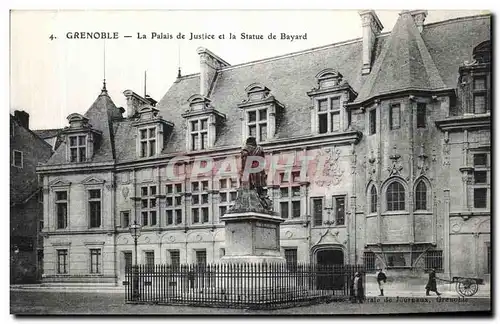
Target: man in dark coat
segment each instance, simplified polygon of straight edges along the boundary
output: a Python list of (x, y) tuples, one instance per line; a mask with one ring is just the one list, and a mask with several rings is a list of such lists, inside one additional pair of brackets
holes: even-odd
[(435, 292), (437, 296), (441, 295), (437, 290), (436, 278), (436, 274), (434, 269), (433, 269), (429, 272), (429, 276), (427, 284), (425, 288), (426, 290), (426, 295), (429, 296), (429, 291), (431, 291)]
[(377, 274), (377, 282), (379, 286), (380, 294), (379, 296), (384, 296), (384, 288), (387, 278), (385, 274), (382, 269), (379, 269), (379, 270)]

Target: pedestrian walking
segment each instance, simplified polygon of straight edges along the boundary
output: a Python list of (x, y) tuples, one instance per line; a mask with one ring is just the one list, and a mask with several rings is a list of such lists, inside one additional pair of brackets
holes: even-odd
[(360, 273), (356, 271), (353, 283), (354, 301), (357, 303), (363, 303), (364, 295), (363, 281)]
[(384, 272), (383, 273), (383, 269), (380, 268), (378, 271), (377, 276), (377, 280), (380, 292), (380, 295), (378, 296), (384, 296), (384, 288), (387, 278)]
[(431, 269), (430, 273), (429, 271), (429, 276), (427, 284), (425, 288), (426, 290), (426, 296), (430, 296), (429, 291), (431, 291), (435, 292), (437, 296), (438, 296), (442, 295), (437, 291), (436, 276), (435, 269)]

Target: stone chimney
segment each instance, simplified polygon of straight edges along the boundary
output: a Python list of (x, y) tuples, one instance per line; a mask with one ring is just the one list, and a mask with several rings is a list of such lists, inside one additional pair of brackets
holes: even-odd
[(427, 10), (413, 10), (409, 12), (413, 18), (416, 25), (421, 34), (421, 32), (422, 32), (425, 20), (426, 17), (428, 13)]
[(372, 55), (376, 38), (380, 33), (383, 28), (383, 26), (376, 14), (374, 10), (365, 10), (359, 11), (359, 15), (360, 15), (362, 19), (363, 35), (363, 47), (362, 60), (363, 64), (362, 69), (362, 75), (369, 74), (371, 70), (372, 59)]
[(131, 90), (126, 90), (122, 93), (124, 94), (126, 98), (127, 108), (127, 118), (130, 118), (135, 116), (140, 108), (145, 105), (150, 105), (150, 101), (147, 99), (142, 97)]
[(216, 74), (218, 70), (224, 67), (230, 66), (231, 65), (210, 51), (202, 47), (200, 47), (196, 50), (200, 57), (200, 94), (205, 97), (207, 97), (213, 83), (215, 79)]
[(14, 113), (15, 118), (16, 118), (21, 126), (27, 129), (29, 129), (29, 114), (27, 113), (28, 112), (15, 110)]

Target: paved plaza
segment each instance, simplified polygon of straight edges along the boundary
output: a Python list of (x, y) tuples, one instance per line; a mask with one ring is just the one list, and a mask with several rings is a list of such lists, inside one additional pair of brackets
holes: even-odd
[(11, 290), (10, 297), (10, 313), (18, 315), (47, 315), (76, 314), (80, 315), (117, 314), (151, 314), (190, 315), (194, 314), (219, 315), (235, 315), (239, 314), (252, 315), (320, 314), (372, 314), (421, 313), (452, 312), (486, 312), (491, 310), (490, 298), (484, 297), (476, 297), (460, 299), (450, 295), (443, 299), (432, 296), (427, 298), (423, 296), (415, 297), (391, 296), (390, 301), (383, 298), (370, 297), (362, 304), (353, 304), (349, 302), (336, 302), (268, 311), (220, 308), (212, 308), (183, 306), (137, 305), (125, 304), (124, 295), (119, 293), (69, 292), (27, 291)]

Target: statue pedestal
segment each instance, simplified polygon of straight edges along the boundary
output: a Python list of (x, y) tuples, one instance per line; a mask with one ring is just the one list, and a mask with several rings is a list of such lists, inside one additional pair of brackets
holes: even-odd
[(221, 258), (221, 263), (285, 263), (285, 259), (281, 254), (280, 248), (279, 225), (284, 220), (277, 216), (266, 214), (250, 212), (244, 213), (236, 213), (224, 215), (221, 220), (225, 222), (225, 235), (226, 239), (225, 248), (225, 256)]
[(234, 205), (225, 215), (221, 217), (221, 221), (225, 221), (225, 256), (221, 258), (221, 263), (285, 263), (285, 258), (281, 256), (280, 243), (280, 231), (279, 226), (284, 220), (273, 213), (259, 196), (256, 191), (246, 188), (240, 188)]

